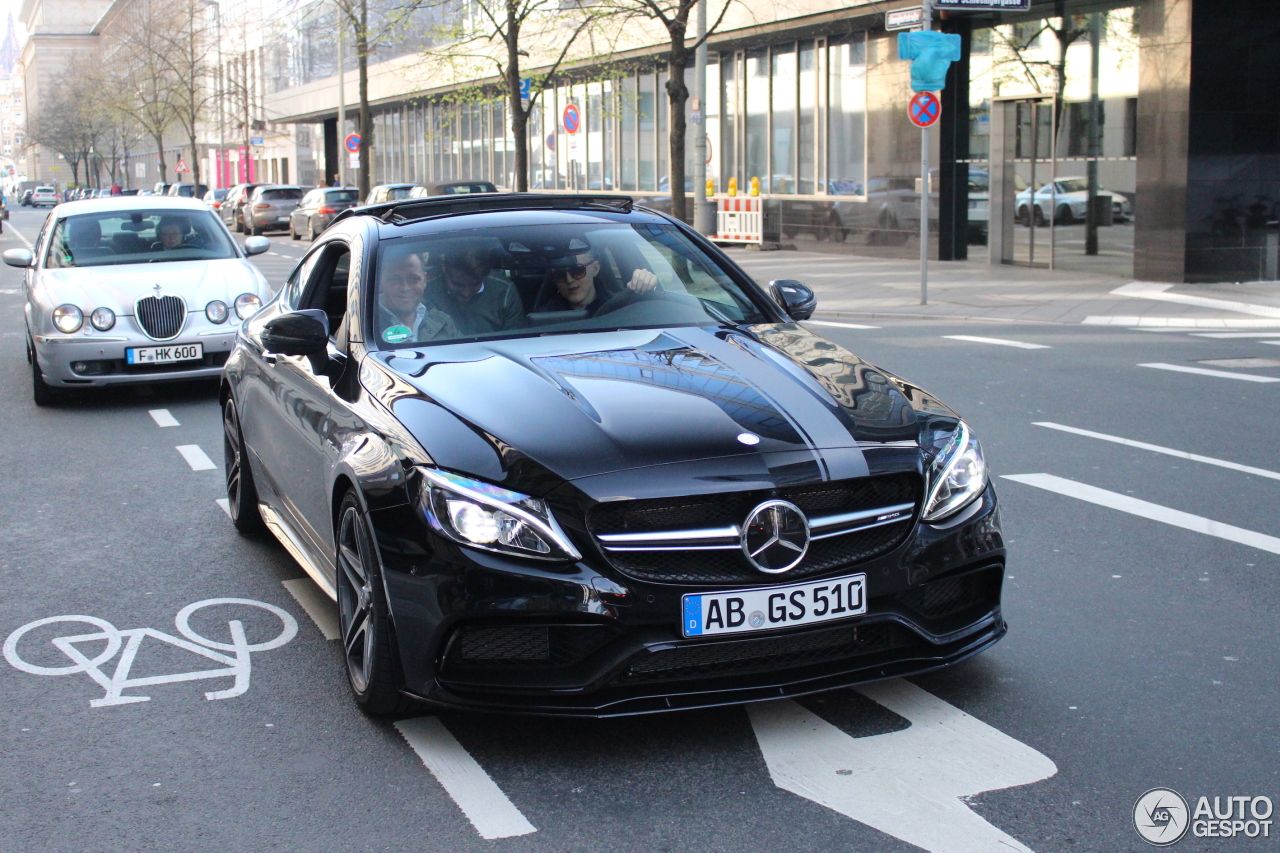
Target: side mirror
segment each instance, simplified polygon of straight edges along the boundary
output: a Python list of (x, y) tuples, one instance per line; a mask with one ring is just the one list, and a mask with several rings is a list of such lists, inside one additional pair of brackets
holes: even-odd
[(243, 247), (246, 255), (251, 256), (269, 251), (271, 245), (268, 238), (260, 236), (251, 236), (245, 240)]
[(3, 257), (4, 263), (12, 267), (27, 268), (34, 266), (34, 256), (30, 249), (22, 248), (14, 248), (3, 251)]
[(324, 312), (317, 309), (308, 309), (283, 314), (267, 322), (262, 330), (261, 339), (264, 347), (268, 352), (290, 356), (312, 356), (326, 352), (329, 337), (328, 320)]
[(775, 299), (792, 319), (798, 321), (809, 320), (816, 309), (817, 300), (813, 290), (801, 282), (793, 280), (775, 280), (770, 282), (770, 287)]

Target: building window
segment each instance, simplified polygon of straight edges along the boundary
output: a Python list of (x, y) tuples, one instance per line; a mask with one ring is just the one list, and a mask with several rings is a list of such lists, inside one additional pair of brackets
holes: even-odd
[(760, 178), (767, 184), (769, 144), (768, 133), (770, 98), (769, 59), (767, 49), (762, 48), (747, 52), (746, 69), (744, 164), (748, 190), (751, 178)]
[(1138, 98), (1126, 98), (1125, 103), (1125, 118), (1124, 133), (1123, 156), (1130, 157), (1136, 157), (1137, 153), (1138, 123)]
[(800, 42), (798, 53), (798, 81), (797, 164), (797, 192), (810, 195), (815, 192), (815, 170), (817, 159), (817, 77), (815, 44), (811, 41)]
[(844, 195), (863, 195), (865, 191), (866, 45), (865, 33), (860, 33), (831, 43), (828, 48), (829, 87), (828, 150), (827, 173), (830, 193)]

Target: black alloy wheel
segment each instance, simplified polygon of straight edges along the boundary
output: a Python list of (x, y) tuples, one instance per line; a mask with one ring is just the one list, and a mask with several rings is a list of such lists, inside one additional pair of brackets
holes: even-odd
[(238, 419), (238, 415), (233, 399), (229, 396), (223, 405), (224, 447), (224, 464), (227, 488), (228, 510), (234, 525), (241, 534), (248, 535), (260, 534), (266, 529), (258, 504), (258, 494), (244, 450), (243, 436)]
[(401, 680), (389, 612), (383, 591), (377, 556), (362, 507), (355, 493), (349, 491), (344, 497), (338, 512), (336, 560), (337, 573), (336, 582), (340, 635), (349, 683), (358, 707), (372, 715), (402, 714), (414, 704), (400, 692)]

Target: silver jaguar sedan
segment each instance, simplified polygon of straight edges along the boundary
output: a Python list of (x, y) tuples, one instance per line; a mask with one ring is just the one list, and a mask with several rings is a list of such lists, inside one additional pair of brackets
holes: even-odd
[(32, 369), (33, 395), (37, 406), (56, 402), (74, 388), (219, 376), (232, 346), (239, 323), (254, 314), (269, 295), (268, 282), (246, 258), (270, 248), (266, 237), (249, 237), (241, 248), (209, 206), (195, 198), (117, 197), (63, 203), (51, 210), (33, 249), (9, 249), (2, 254), (5, 264), (25, 269), (27, 352)]

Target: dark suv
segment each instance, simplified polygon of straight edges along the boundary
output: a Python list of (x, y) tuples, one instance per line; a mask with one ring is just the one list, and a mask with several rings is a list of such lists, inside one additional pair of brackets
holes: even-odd
[(244, 324), (225, 368), (221, 390), (229, 512), (241, 532), (271, 531), (334, 601), (347, 677), (356, 702), (370, 713), (399, 713), (414, 699), (457, 708), (600, 717), (793, 696), (944, 667), (982, 651), (1005, 635), (1001, 598), (1005, 553), (995, 497), (977, 441), (961, 417), (930, 395), (803, 327), (816, 305), (812, 291), (794, 280), (758, 285), (726, 255), (688, 226), (617, 196), (492, 194), (408, 200), (345, 211), (320, 236), (278, 294)]

